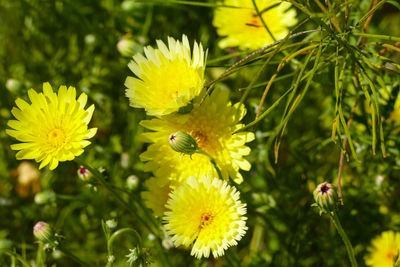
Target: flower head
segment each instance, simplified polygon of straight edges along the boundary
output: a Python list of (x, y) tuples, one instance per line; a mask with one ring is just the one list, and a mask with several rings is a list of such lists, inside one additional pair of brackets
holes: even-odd
[(218, 166), (224, 179), (232, 178), (236, 183), (241, 183), (243, 179), (238, 169), (249, 170), (251, 166), (249, 162), (242, 157), (250, 153), (250, 148), (244, 145), (254, 139), (254, 134), (250, 132), (241, 132), (233, 133), (243, 125), (238, 123), (244, 116), (246, 112), (244, 107), (237, 104), (232, 106), (229, 100), (229, 95), (227, 90), (216, 90), (200, 105), (196, 102), (191, 112), (186, 114), (173, 114), (150, 120), (141, 121), (141, 125), (155, 131), (142, 134), (146, 142), (153, 142), (145, 152), (141, 154), (142, 161), (148, 161), (145, 166), (147, 171), (153, 171), (157, 177), (168, 177), (173, 180), (182, 181), (188, 177), (193, 176), (200, 177), (203, 175), (217, 175), (215, 168), (207, 155), (198, 153), (191, 155), (191, 157), (180, 155), (183, 154), (174, 150), (170, 147), (169, 139), (171, 134), (180, 131), (187, 133), (197, 140), (198, 147), (212, 157)]
[(167, 210), (164, 217), (166, 232), (172, 236), (172, 240), (176, 246), (182, 245), (188, 247), (193, 243), (191, 254), (197, 258), (208, 257), (211, 251), (214, 257), (222, 256), (227, 248), (236, 244), (244, 235), (247, 229), (246, 222), (246, 205), (241, 203), (239, 199), (239, 193), (235, 188), (228, 185), (227, 182), (219, 179), (203, 176), (200, 180), (193, 177), (188, 178), (187, 182), (176, 188), (171, 194), (166, 206)]
[[(219, 46), (222, 48), (239, 46), (242, 49), (257, 49), (272, 43), (274, 40), (267, 31), (264, 26), (254, 7), (252, 0), (225, 0), (223, 4), (236, 7), (238, 8), (228, 7), (220, 7), (215, 10), (213, 23), (216, 28), (219, 35), (226, 37), (219, 42)], [(257, 7), (261, 14), (264, 21), (276, 40), (284, 38), (289, 32), (288, 28), (296, 24), (297, 22), (295, 9), (290, 9), (291, 4), (289, 3), (277, 0), (256, 0)]]
[(338, 196), (334, 185), (333, 185), (326, 182), (319, 184), (313, 193), (315, 202), (320, 209), (321, 211), (326, 213), (335, 211), (337, 207), (338, 201)]
[(368, 266), (377, 267), (393, 267), (395, 258), (400, 252), (400, 233), (395, 232), (391, 231), (385, 231), (379, 236), (372, 240), (372, 246), (368, 248), (369, 254), (366, 256), (365, 261)]
[(71, 160), (83, 153), (83, 148), (89, 145), (91, 141), (85, 140), (94, 136), (97, 130), (96, 128), (88, 129), (88, 124), (91, 119), (94, 109), (94, 104), (85, 110), (84, 107), (87, 101), (87, 96), (84, 92), (76, 100), (76, 91), (74, 87), (61, 86), (58, 91), (58, 94), (53, 91), (49, 83), (43, 83), (43, 93), (38, 93), (32, 89), (28, 90), (28, 95), (31, 102), (31, 105), (19, 98), (15, 101), (17, 106), (12, 109), (12, 113), (16, 119), (8, 121), (8, 126), (12, 129), (6, 129), (6, 133), (22, 142), (20, 143), (11, 145), (11, 149), (20, 151), (16, 155), (17, 160), (26, 159), (34, 159), (40, 163), (39, 170), (49, 164), (51, 171), (57, 167), (59, 162)]
[(177, 41), (170, 37), (168, 39), (168, 48), (162, 41), (157, 40), (158, 49), (155, 49), (150, 46), (144, 48), (145, 57), (141, 54), (135, 55), (129, 65), (130, 69), (138, 78), (130, 77), (126, 79), (125, 86), (127, 87), (126, 94), (130, 101), (130, 106), (138, 108), (144, 108), (149, 115), (154, 115), (158, 116), (168, 114), (177, 111), (182, 107), (186, 105), (195, 97), (200, 94), (202, 89), (205, 66), (205, 54), (201, 44), (194, 43), (192, 56), (187, 36), (183, 35), (182, 42)]

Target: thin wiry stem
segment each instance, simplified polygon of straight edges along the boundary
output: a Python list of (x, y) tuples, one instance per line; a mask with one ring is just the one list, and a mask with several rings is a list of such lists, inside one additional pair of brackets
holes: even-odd
[(227, 69), (227, 70), (214, 80), (204, 85), (203, 88), (206, 88), (207, 90), (200, 103), (200, 104), (203, 103), (210, 90), (210, 86), (224, 78), (229, 75), (232, 70), (253, 57), (274, 46), (279, 44), (284, 41), (295, 38), (296, 37), (304, 34), (321, 31), (321, 29), (315, 29), (313, 30), (309, 30), (296, 33), (288, 36), (273, 43), (263, 47), (253, 52), (244, 58), (240, 60)]
[[(342, 192), (341, 185), (341, 179), (343, 166), (344, 160), (344, 152), (342, 149), (341, 151), (339, 163), (338, 178), (338, 188), (339, 198), (342, 206), (344, 204)], [(359, 95), (357, 95), (357, 98), (351, 110), (351, 113), (349, 119), (347, 123), (347, 128), (350, 129), (350, 128), (355, 111), (358, 103)], [(347, 135), (345, 135), (344, 138), (343, 143), (343, 147), (345, 148), (347, 144)]]

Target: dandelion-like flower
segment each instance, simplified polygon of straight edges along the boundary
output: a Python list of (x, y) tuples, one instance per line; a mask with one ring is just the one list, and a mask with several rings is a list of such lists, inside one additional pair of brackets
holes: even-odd
[(188, 247), (193, 243), (191, 254), (197, 258), (208, 257), (212, 253), (214, 257), (222, 256), (228, 247), (236, 245), (239, 240), (244, 236), (247, 229), (246, 222), (246, 205), (241, 203), (239, 199), (239, 193), (235, 188), (228, 185), (227, 182), (219, 179), (205, 176), (199, 179), (192, 177), (188, 178), (187, 182), (176, 188), (171, 194), (166, 206), (167, 210), (164, 217), (166, 232), (172, 236), (172, 240), (175, 246), (182, 246)]
[(393, 267), (395, 258), (400, 252), (400, 233), (395, 232), (391, 231), (385, 231), (379, 236), (372, 240), (372, 246), (368, 248), (369, 254), (366, 256), (365, 261), (368, 266), (377, 267)]
[(244, 116), (246, 111), (242, 104), (239, 108), (239, 104), (232, 106), (229, 100), (229, 92), (226, 90), (216, 90), (200, 105), (196, 102), (191, 112), (186, 114), (173, 114), (150, 120), (141, 121), (141, 125), (155, 132), (143, 133), (144, 140), (152, 143), (145, 152), (141, 154), (141, 159), (148, 162), (145, 165), (145, 170), (154, 172), (156, 177), (164, 177), (181, 182), (191, 176), (201, 177), (203, 175), (211, 175), (218, 176), (215, 168), (207, 154), (195, 153), (191, 156), (185, 155), (172, 149), (170, 143), (171, 134), (181, 131), (189, 134), (196, 139), (200, 149), (205, 152), (213, 158), (220, 170), (222, 177), (228, 180), (230, 176), (237, 183), (241, 183), (243, 179), (238, 169), (249, 171), (251, 165), (243, 156), (250, 154), (250, 148), (244, 145), (254, 139), (254, 134), (250, 132), (234, 132), (244, 125), (238, 123)]
[[(257, 49), (272, 43), (273, 39), (264, 26), (254, 7), (252, 0), (225, 0), (224, 4), (234, 7), (220, 7), (215, 10), (213, 23), (216, 28), (219, 35), (224, 37), (219, 43), (220, 48), (233, 47), (239, 46), (242, 49)], [(297, 23), (296, 14), (295, 9), (289, 9), (292, 4), (277, 0), (256, 0), (257, 6), (265, 23), (276, 40), (284, 38), (289, 32), (289, 28)]]
[(56, 94), (49, 83), (43, 83), (43, 93), (38, 93), (32, 89), (28, 90), (28, 94), (31, 104), (30, 104), (19, 98), (15, 102), (17, 106), (12, 109), (12, 113), (16, 119), (8, 121), (8, 126), (12, 129), (6, 129), (6, 133), (21, 142), (10, 146), (14, 150), (19, 150), (16, 155), (17, 160), (28, 159), (34, 159), (40, 163), (39, 170), (49, 164), (51, 171), (58, 166), (59, 162), (72, 160), (84, 152), (83, 148), (91, 144), (88, 140), (96, 134), (97, 128), (88, 129), (88, 123), (90, 122), (94, 109), (94, 104), (85, 110), (84, 107), (87, 101), (87, 96), (84, 92), (76, 100), (76, 91), (74, 87), (61, 86)]
[(168, 39), (168, 48), (162, 41), (157, 40), (158, 49), (155, 49), (150, 46), (144, 48), (145, 57), (141, 54), (135, 55), (128, 66), (137, 78), (131, 77), (127, 77), (125, 85), (127, 87), (126, 94), (130, 101), (130, 106), (138, 108), (144, 108), (149, 115), (154, 115), (158, 116), (168, 114), (177, 111), (182, 107), (186, 105), (201, 92), (204, 78), (205, 62), (205, 53), (201, 44), (194, 42), (193, 51), (192, 55), (187, 37), (183, 35), (182, 42), (177, 41), (170, 37)]

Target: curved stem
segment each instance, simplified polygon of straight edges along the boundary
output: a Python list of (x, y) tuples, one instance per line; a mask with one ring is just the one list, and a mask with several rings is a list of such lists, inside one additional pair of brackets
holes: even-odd
[(141, 248), (141, 238), (138, 232), (135, 230), (131, 228), (122, 228), (112, 234), (110, 238), (107, 243), (109, 255), (113, 254), (112, 253), (112, 246), (114, 241), (117, 236), (122, 234), (126, 232), (131, 232), (134, 234), (137, 241), (137, 245), (140, 250)]
[[(110, 238), (108, 239), (107, 243), (108, 257), (113, 257), (113, 252), (112, 254), (113, 248), (113, 243), (116, 237), (126, 232), (132, 232), (135, 236), (135, 238), (137, 242), (137, 246), (140, 251), (141, 249), (141, 238), (137, 231), (131, 228), (122, 228), (112, 234)], [(113, 266), (113, 261), (108, 261), (107, 265), (105, 266), (109, 267)]]
[(348, 253), (349, 259), (352, 267), (358, 267), (357, 262), (354, 254), (354, 250), (350, 241), (347, 235), (342, 227), (339, 219), (336, 213), (337, 212), (334, 212), (330, 213), (331, 218), (345, 245), (346, 249)]

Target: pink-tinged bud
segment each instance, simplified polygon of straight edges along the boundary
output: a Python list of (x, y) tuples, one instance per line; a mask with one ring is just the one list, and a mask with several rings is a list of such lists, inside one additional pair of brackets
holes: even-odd
[(134, 40), (124, 37), (118, 42), (117, 47), (117, 48), (121, 55), (127, 57), (131, 57), (135, 55), (136, 53), (140, 52), (140, 47)]
[(36, 238), (40, 241), (45, 243), (50, 242), (54, 239), (54, 233), (50, 225), (45, 222), (39, 221), (41, 222), (36, 223), (33, 229), (33, 233)]
[(89, 181), (92, 176), (92, 173), (87, 169), (83, 166), (80, 166), (80, 167), (77, 172), (80, 179), (81, 179), (86, 182)]
[(172, 149), (183, 154), (186, 154), (191, 155), (199, 151), (199, 148), (197, 142), (191, 135), (181, 131), (177, 131), (177, 132), (170, 135), (169, 138), (169, 143)]
[(335, 186), (326, 182), (319, 184), (313, 193), (315, 202), (320, 209), (321, 213), (323, 212), (326, 213), (333, 212), (337, 209), (338, 201), (338, 197)]

